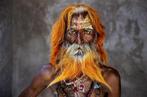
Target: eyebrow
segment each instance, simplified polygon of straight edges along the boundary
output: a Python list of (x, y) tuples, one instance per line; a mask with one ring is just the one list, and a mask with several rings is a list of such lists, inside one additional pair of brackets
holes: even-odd
[[(65, 31), (71, 31), (69, 30), (73, 31), (77, 31), (78, 30), (74, 28), (70, 28)], [(82, 28), (84, 29), (79, 29), (82, 30), (94, 30), (94, 28)]]
[(84, 19), (87, 14), (88, 16), (88, 12), (86, 10), (78, 13), (74, 13), (72, 16), (72, 18), (75, 17), (80, 17), (78, 16), (82, 15)]

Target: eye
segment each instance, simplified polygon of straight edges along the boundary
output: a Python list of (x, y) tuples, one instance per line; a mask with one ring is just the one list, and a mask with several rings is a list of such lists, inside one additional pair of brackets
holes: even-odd
[(93, 33), (93, 29), (85, 29), (84, 32), (86, 34), (92, 34)]
[(76, 31), (72, 29), (73, 30), (70, 30), (66, 31), (68, 32), (68, 34), (72, 35), (76, 34)]

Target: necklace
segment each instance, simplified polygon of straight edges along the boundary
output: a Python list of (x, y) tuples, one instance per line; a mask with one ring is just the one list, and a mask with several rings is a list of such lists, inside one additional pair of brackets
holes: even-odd
[(64, 81), (67, 86), (72, 86), (72, 90), (74, 93), (75, 97), (80, 97), (80, 94), (78, 93), (85, 93), (85, 87), (84, 82), (89, 78), (84, 75), (83, 74), (80, 78), (76, 78), (76, 80), (68, 82)]

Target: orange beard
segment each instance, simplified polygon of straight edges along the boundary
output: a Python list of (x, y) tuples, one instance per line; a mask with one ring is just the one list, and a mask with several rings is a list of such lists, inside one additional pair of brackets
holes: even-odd
[(86, 51), (86, 52), (83, 57), (79, 59), (80, 58), (76, 57), (71, 56), (71, 55), (68, 51), (68, 50), (65, 51), (61, 50), (61, 52), (66, 52), (64, 53), (60, 56), (60, 61), (58, 65), (57, 66), (59, 67), (57, 67), (60, 71), (59, 75), (48, 85), (50, 86), (58, 82), (65, 80), (72, 80), (77, 77), (81, 75), (82, 74), (86, 75), (87, 76), (92, 80), (97, 82), (100, 83), (105, 86), (109, 89), (110, 89), (110, 87), (106, 82), (103, 77), (101, 73), (101, 70), (98, 65), (99, 65), (99, 57), (97, 52), (93, 50), (94, 51), (90, 50)]

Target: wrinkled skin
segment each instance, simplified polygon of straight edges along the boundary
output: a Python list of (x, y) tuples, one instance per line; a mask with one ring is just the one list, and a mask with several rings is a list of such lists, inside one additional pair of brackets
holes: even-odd
[[(85, 15), (79, 14), (77, 15), (75, 14), (72, 19), (71, 27), (66, 30), (65, 37), (65, 42), (71, 44), (75, 43), (80, 45), (83, 44), (90, 44), (88, 45), (95, 43), (95, 38), (96, 40), (97, 35), (94, 30), (90, 22), (85, 22)], [(53, 65), (48, 64), (50, 65), (45, 65), (37, 76), (35, 76), (31, 84), (23, 91), (22, 92), (19, 96), (20, 97), (37, 97), (37, 95), (39, 95), (42, 90), (46, 88), (49, 83), (53, 80), (53, 76), (54, 77), (57, 75), (58, 71), (56, 71), (54, 67), (51, 66)], [(102, 94), (100, 95), (104, 95), (102, 97), (115, 97), (120, 97), (120, 93), (121, 89), (120, 84), (120, 76), (118, 72), (114, 69), (111, 67), (109, 67), (102, 65), (101, 64), (100, 68), (103, 76), (106, 81), (111, 87), (111, 92), (102, 92)], [(93, 90), (89, 96), (87, 97), (100, 97), (101, 96), (97, 95), (98, 90)], [(91, 85), (92, 81), (93, 80), (89, 80), (84, 84), (87, 85)], [(65, 97), (63, 93), (58, 92), (59, 97)], [(88, 96), (84, 96), (81, 94), (82, 95), (78, 97), (86, 97)], [(68, 95), (69, 96), (65, 96), (67, 97), (71, 97), (69, 92)]]

